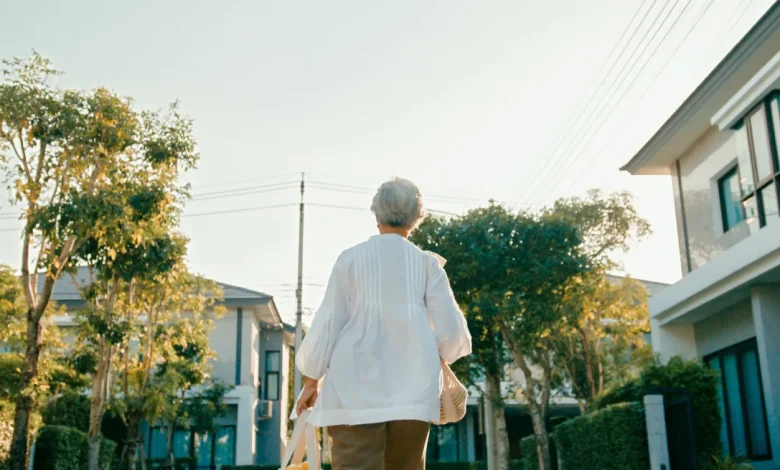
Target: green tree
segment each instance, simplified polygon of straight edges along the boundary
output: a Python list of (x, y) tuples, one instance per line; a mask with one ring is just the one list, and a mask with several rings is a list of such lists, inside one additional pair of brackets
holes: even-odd
[[(140, 284), (133, 308), (139, 313), (131, 317), (133, 324), (122, 343), (111, 407), (121, 417), (128, 430), (121, 458), (127, 457), (131, 468), (135, 468), (134, 461), (136, 444), (140, 442), (140, 421), (154, 422), (161, 418), (168, 418), (175, 423), (183, 406), (178, 399), (196, 387), (206, 387), (204, 395), (220, 388), (209, 379), (210, 367), (208, 360), (213, 354), (208, 345), (208, 336), (213, 327), (213, 319), (225, 310), (219, 303), (222, 291), (217, 283), (189, 274), (185, 264), (181, 263), (167, 274)], [(192, 398), (204, 406), (200, 416), (205, 416), (213, 406), (199, 396)], [(173, 438), (173, 427), (169, 437)]]
[[(95, 240), (102, 244), (106, 236), (105, 231), (126, 219), (126, 211), (104, 212), (97, 218), (95, 212), (112, 206), (103, 205), (103, 201), (116, 201), (118, 196), (111, 197), (113, 190), (120, 191), (127, 188), (122, 183), (126, 169), (136, 163), (146, 163), (147, 167), (172, 166), (170, 159), (193, 164), (196, 156), (192, 148), (188, 125), (154, 127), (160, 120), (153, 115), (146, 119), (133, 112), (129, 100), (121, 99), (103, 88), (88, 92), (55, 89), (49, 79), (57, 73), (48, 61), (35, 53), (31, 58), (4, 61), (4, 80), (0, 85), (0, 166), (8, 181), (13, 203), (21, 206), (21, 217), (26, 222), (22, 233), (21, 260), (22, 290), (25, 303), (24, 361), (21, 373), (23, 389), (16, 401), (10, 466), (14, 470), (24, 470), (27, 453), (28, 425), (36, 394), (42, 390), (39, 365), (44, 326), (42, 319), (50, 301), (54, 285), (88, 241)], [(136, 231), (133, 235), (141, 238), (144, 232)], [(39, 284), (38, 273), (42, 273), (43, 280)]]
[[(477, 355), (483, 350), (495, 358), (495, 364), (500, 364), (505, 350), (524, 376), (525, 384), (520, 391), (527, 403), (538, 445), (540, 469), (551, 469), (549, 445), (545, 424), (553, 377), (553, 335), (565, 322), (570, 312), (563, 305), (562, 299), (566, 296), (573, 280), (588, 270), (587, 259), (580, 253), (581, 243), (577, 229), (566, 221), (525, 213), (516, 214), (496, 204), (473, 210), (465, 215), (444, 221), (433, 221), (423, 225), (412, 239), (425, 249), (430, 249), (446, 257), (452, 288), (471, 324), (483, 324), (482, 330), (472, 331), (472, 336), (480, 336)], [(502, 340), (504, 347), (495, 346), (491, 351), (491, 344), (497, 345)]]
[(576, 227), (583, 241), (582, 250), (588, 260), (590, 271), (577, 279), (569, 288), (563, 302), (571, 313), (556, 336), (554, 373), (559, 377), (561, 383), (569, 386), (583, 413), (591, 408), (597, 396), (613, 385), (618, 385), (634, 375), (652, 359), (652, 353), (644, 342), (643, 333), (649, 331), (649, 318), (647, 308), (648, 292), (639, 282), (626, 277), (622, 282), (610, 281), (607, 272), (621, 267), (614, 255), (628, 252), (631, 242), (645, 238), (652, 232), (648, 221), (640, 216), (635, 209), (633, 196), (627, 192), (604, 194), (598, 190), (590, 190), (586, 196), (560, 199), (541, 215), (547, 219), (563, 221)]

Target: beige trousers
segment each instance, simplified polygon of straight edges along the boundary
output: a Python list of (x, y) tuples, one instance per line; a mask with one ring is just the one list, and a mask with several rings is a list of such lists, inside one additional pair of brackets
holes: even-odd
[(332, 439), (331, 456), (333, 470), (424, 470), (427, 444), (430, 428), (430, 423), (418, 421), (391, 421), (384, 423), (350, 426), (336, 426), (328, 427), (328, 433)]

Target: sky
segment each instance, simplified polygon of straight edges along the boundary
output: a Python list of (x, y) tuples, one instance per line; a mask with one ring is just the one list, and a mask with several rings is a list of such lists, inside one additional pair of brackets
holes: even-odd
[[(582, 195), (590, 188), (634, 193), (638, 212), (652, 223), (654, 234), (620, 257), (626, 272), (638, 278), (671, 283), (681, 276), (670, 177), (664, 176), (633, 177), (619, 171), (773, 2), (766, 0), (496, 0), (477, 2), (463, 0), (327, 1), (108, 1), (1, 0), (0, 58), (26, 57), (35, 49), (66, 73), (56, 80), (61, 87), (88, 89), (103, 85), (132, 98), (139, 109), (160, 109), (177, 99), (183, 112), (192, 119), (201, 157), (198, 168), (185, 176), (196, 198), (186, 206), (182, 229), (190, 237), (189, 260), (193, 270), (219, 281), (273, 294), (285, 320), (294, 320), (297, 270), (299, 181), (305, 172), (304, 307), (315, 311), (338, 253), (376, 233), (376, 224), (369, 210), (372, 190), (392, 175), (413, 179), (420, 187), (430, 209), (457, 214), (495, 198), (517, 209), (537, 209), (561, 197)], [(13, 220), (0, 220), (0, 261), (19, 268), (19, 238)], [(0, 215), (14, 213), (3, 198)], [(239, 197), (229, 191), (250, 188)]]

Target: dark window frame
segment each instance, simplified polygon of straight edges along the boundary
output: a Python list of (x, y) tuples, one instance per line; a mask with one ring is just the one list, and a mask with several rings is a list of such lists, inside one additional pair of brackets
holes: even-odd
[[(742, 415), (743, 419), (743, 431), (746, 439), (747, 457), (754, 461), (763, 461), (772, 460), (772, 443), (770, 436), (768, 418), (766, 408), (766, 400), (763, 385), (763, 380), (757, 342), (755, 337), (704, 356), (704, 363), (708, 364), (712, 359), (717, 359), (720, 367), (720, 384), (722, 389), (725, 414), (722, 418), (726, 423), (729, 450), (733, 451), (734, 445), (733, 441), (732, 428), (730, 421), (730, 408), (725, 378), (724, 356), (731, 354), (736, 355), (736, 362)], [(761, 401), (761, 413), (764, 424), (765, 438), (768, 445), (768, 453), (760, 455), (752, 454), (752, 438), (750, 430), (749, 417), (742, 366), (742, 354), (749, 350), (755, 352), (758, 375), (758, 382)]]
[[(282, 355), (280, 350), (270, 350), (265, 352), (265, 370), (263, 387), (264, 391), (264, 399), (271, 401), (279, 401), (281, 398), (281, 373), (282, 363), (281, 365)], [(276, 376), (277, 378), (276, 383), (275, 398), (269, 398), (269, 376)], [(279, 366), (279, 369), (274, 371), (269, 369), (269, 363), (270, 365), (269, 356), (273, 354), (277, 354), (279, 358), (277, 362)]]
[[(750, 170), (753, 180), (753, 191), (740, 196), (746, 222), (751, 223), (745, 210), (745, 205), (752, 199), (756, 206), (759, 229), (767, 226), (767, 216), (765, 209), (762, 191), (770, 185), (774, 183), (774, 195), (780, 204), (780, 158), (774, 126), (771, 108), (772, 101), (776, 100), (780, 101), (780, 90), (775, 90), (767, 95), (761, 102), (749, 110), (734, 128), (735, 132), (745, 132), (747, 137), (750, 160)], [(771, 174), (759, 181), (756, 160), (754, 138), (750, 118), (760, 112), (767, 128), (767, 137), (769, 141)], [(740, 178), (742, 169), (738, 169), (738, 174)], [(724, 209), (721, 199), (721, 214)], [(780, 214), (774, 214), (773, 217), (780, 217)]]
[(743, 218), (734, 225), (730, 226), (728, 222), (728, 218), (723, 184), (726, 179), (733, 177), (737, 177), (737, 184), (739, 184), (740, 176), (739, 167), (737, 163), (723, 174), (717, 179), (717, 184), (721, 216), (723, 232), (725, 233), (734, 228), (746, 220), (745, 210), (741, 199), (737, 201)]

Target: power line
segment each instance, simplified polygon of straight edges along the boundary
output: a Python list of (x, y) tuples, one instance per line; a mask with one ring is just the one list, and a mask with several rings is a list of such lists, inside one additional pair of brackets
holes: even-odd
[(232, 209), (216, 211), (191, 214), (185, 214), (181, 217), (195, 217), (217, 215), (229, 214), (233, 213), (250, 212), (257, 211), (287, 207), (297, 206), (297, 203), (289, 203), (285, 204), (280, 204), (263, 206), (247, 207), (249, 208)]
[[(648, 47), (653, 41), (673, 10), (674, 4), (670, 10), (666, 10), (672, 0), (666, 0), (661, 8), (626, 61), (605, 93), (605, 97), (592, 111), (586, 119), (587, 124), (580, 129), (563, 152), (563, 156), (556, 163), (548, 178), (546, 178), (540, 189), (537, 189), (537, 193), (546, 195), (554, 184), (560, 178), (556, 178), (556, 171), (562, 166), (564, 171), (567, 164), (571, 163), (575, 155), (574, 151), (586, 136), (596, 134), (591, 132), (598, 121), (601, 127), (606, 121), (609, 115), (602, 120), (603, 112), (616, 95), (641, 59), (644, 55)], [(660, 23), (658, 30), (654, 27), (666, 11), (666, 15)]]
[[(594, 100), (612, 72), (631, 43), (655, 4), (657, 0), (654, 0), (643, 16), (641, 20), (629, 38), (605, 75), (602, 80), (598, 80), (602, 72), (606, 67), (610, 59), (628, 32), (636, 19), (642, 10), (646, 0), (642, 1), (636, 11), (610, 52), (605, 59), (596, 75), (596, 80), (600, 82), (598, 86), (585, 105), (581, 109), (572, 123), (576, 124), (585, 113)], [(561, 147), (565, 141), (565, 137), (568, 132), (564, 132), (564, 138), (558, 139), (558, 143), (548, 156), (543, 167), (540, 171), (540, 175), (545, 173), (554, 160), (553, 158)], [(536, 178), (532, 183), (520, 197), (517, 202), (526, 200), (533, 189), (538, 185), (541, 178)], [(563, 130), (567, 129), (569, 125), (564, 125)]]
[[(685, 43), (707, 13), (715, 0), (709, 0), (699, 12), (696, 19), (683, 38), (677, 45), (672, 53), (667, 59), (634, 103), (633, 107), (628, 112), (629, 115), (634, 112), (639, 104), (661, 75)], [(593, 163), (600, 153), (615, 136), (626, 124), (628, 120), (623, 120), (620, 125), (615, 128), (612, 133), (604, 142), (594, 154), (591, 158), (586, 167)], [(585, 171), (579, 173), (570, 185), (567, 191), (569, 193), (584, 175)]]
[(295, 181), (288, 181), (286, 182), (238, 188), (227, 190), (215, 191), (193, 195), (192, 200), (199, 200), (210, 199), (228, 196), (249, 194), (294, 188), (299, 184)]
[[(645, 44), (637, 61), (632, 65), (630, 70), (623, 76), (620, 82), (598, 112), (597, 116), (577, 139), (578, 146), (586, 139), (585, 143), (575, 152), (571, 152), (565, 161), (572, 162), (576, 160), (588, 146), (609, 120), (617, 107), (653, 58), (660, 47), (666, 40), (671, 32), (690, 6), (692, 0), (688, 0), (680, 13), (655, 47), (639, 70), (628, 85), (622, 92), (618, 99), (613, 102), (603, 120), (601, 117), (612, 99), (621, 89), (623, 85), (641, 59), (647, 49), (666, 23), (674, 10), (675, 4), (667, 11), (659, 26), (652, 35), (651, 39)], [(543, 194), (542, 199), (547, 197), (555, 188), (555, 183), (561, 181), (563, 176), (557, 178), (553, 177), (548, 180), (541, 192)], [(660, 18), (670, 1), (667, 1), (656, 19)], [(596, 120), (600, 120), (599, 127), (592, 132)], [(562, 171), (567, 174), (571, 167)], [(652, 29), (652, 25), (648, 32)]]

